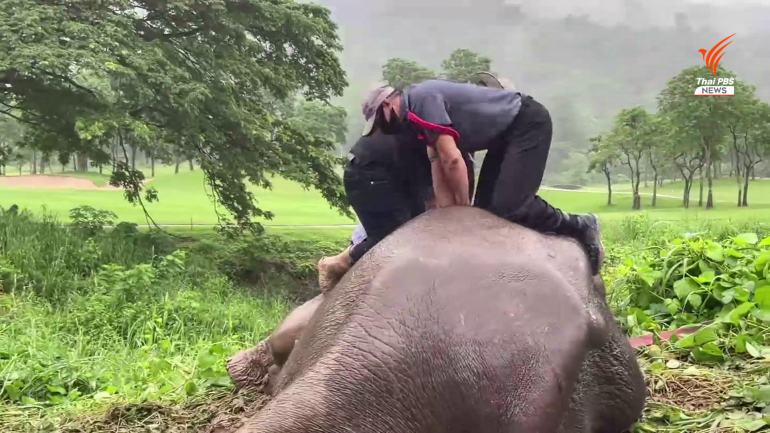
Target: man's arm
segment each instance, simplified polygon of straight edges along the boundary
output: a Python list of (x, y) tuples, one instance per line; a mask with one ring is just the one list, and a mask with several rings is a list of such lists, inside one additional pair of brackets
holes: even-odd
[(452, 206), (456, 205), (456, 201), (455, 196), (445, 181), (442, 164), (438, 154), (436, 150), (428, 146), (428, 154), (431, 164), (431, 170), (434, 193), (434, 206), (438, 208)]
[(439, 157), (443, 179), (454, 198), (455, 204), (461, 206), (470, 206), (468, 175), (466, 164), (452, 136), (443, 134), (438, 137), (436, 144), (437, 152)]

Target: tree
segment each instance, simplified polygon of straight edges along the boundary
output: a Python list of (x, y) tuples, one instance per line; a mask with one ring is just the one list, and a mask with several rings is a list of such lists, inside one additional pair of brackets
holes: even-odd
[(298, 100), (286, 114), (290, 122), (298, 129), (307, 133), (326, 138), (338, 145), (342, 144), (346, 141), (347, 129), (347, 114), (346, 109), (318, 101), (312, 101)]
[(737, 147), (738, 158), (742, 163), (742, 172), (744, 180), (742, 195), (740, 205), (744, 206), (748, 206), (748, 193), (750, 177), (754, 175), (755, 167), (762, 162), (763, 156), (770, 148), (770, 105), (755, 99), (749, 105), (744, 108), (748, 125), (744, 131)]
[(15, 148), (22, 135), (22, 126), (14, 120), (0, 117), (0, 175), (6, 175), (6, 167), (8, 164), (13, 162)]
[(639, 191), (641, 180), (640, 164), (649, 145), (650, 135), (649, 131), (650, 125), (650, 116), (643, 107), (637, 107), (630, 109), (623, 110), (616, 116), (615, 126), (608, 137), (609, 145), (619, 153), (623, 162), (630, 170), (633, 194), (633, 201), (632, 208), (636, 210), (641, 209), (641, 198)]
[(611, 176), (613, 167), (617, 164), (618, 160), (617, 150), (604, 141), (602, 135), (598, 135), (588, 139), (593, 144), (589, 151), (589, 163), (588, 172), (597, 171), (601, 171), (605, 175), (607, 183), (608, 193), (607, 205), (612, 206), (612, 185)]
[[(707, 209), (713, 208), (713, 168), (714, 162), (720, 160), (721, 146), (727, 133), (727, 125), (726, 121), (730, 113), (730, 98), (706, 97), (694, 96), (694, 90), (697, 86), (698, 78), (707, 78), (712, 75), (711, 71), (705, 66), (687, 68), (668, 82), (667, 88), (662, 91), (658, 98), (659, 111), (670, 120), (678, 139), (697, 142), (702, 148), (703, 165), (698, 170), (705, 169), (708, 186), (708, 193), (706, 205)], [(717, 74), (720, 78), (735, 77), (732, 73), (722, 68), (717, 68)]]
[(450, 80), (464, 83), (469, 82), (473, 75), (481, 71), (490, 71), (491, 67), (491, 59), (467, 49), (456, 49), (451, 53), (447, 59), (442, 62), (442, 67), (445, 78)]
[(666, 123), (666, 119), (656, 114), (650, 116), (647, 131), (647, 136), (645, 141), (646, 147), (646, 152), (649, 165), (653, 172), (653, 193), (651, 206), (656, 208), (657, 202), (657, 192), (659, 183), (659, 179), (666, 168), (668, 159), (664, 150), (670, 147), (670, 142), (668, 133), (669, 127)]
[[(272, 213), (257, 206), (246, 182), (270, 188), (273, 173), (320, 191), (323, 197), (342, 212), (351, 216), (336, 167), (343, 161), (331, 154), (334, 142), (299, 130), (271, 111), (273, 101), (292, 98), (300, 92), (308, 99), (326, 100), (341, 95), (347, 81), (336, 54), (341, 48), (329, 10), (316, 4), (281, 0), (155, 2), (148, 0), (82, 1), (63, 4), (30, 0), (4, 0), (0, 13), (0, 106), (3, 114), (31, 126), (24, 140), (36, 143), (40, 150), (65, 155), (85, 154), (95, 164), (110, 163), (111, 155), (103, 149), (114, 139), (119, 156), (109, 183), (123, 188), (129, 202), (142, 204), (142, 190), (145, 200), (157, 200), (157, 190), (143, 188), (143, 171), (130, 167), (129, 147), (148, 153), (161, 143), (196, 157), (214, 197), (242, 228), (261, 229), (252, 218), (272, 218)], [(223, 225), (229, 219), (217, 211)]]
[(407, 87), (412, 84), (418, 83), (427, 80), (439, 77), (433, 70), (422, 66), (412, 60), (397, 58), (390, 58), (382, 68), (382, 75), (384, 80), (391, 86), (398, 89), (402, 89)]

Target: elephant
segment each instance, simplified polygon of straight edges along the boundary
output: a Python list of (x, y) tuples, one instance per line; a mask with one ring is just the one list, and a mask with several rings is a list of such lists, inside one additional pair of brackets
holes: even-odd
[(609, 309), (602, 277), (593, 277), (586, 254), (574, 239), (536, 232), (474, 207), (449, 207), (428, 211), (400, 227), (369, 251), (330, 291), (308, 302), (296, 317), (283, 323), (291, 329), (290, 351), (281, 346), (269, 373), (273, 398), (261, 411), (244, 422), (236, 433), (333, 433), (560, 432), (618, 433), (630, 430), (645, 409), (646, 385), (634, 352)]

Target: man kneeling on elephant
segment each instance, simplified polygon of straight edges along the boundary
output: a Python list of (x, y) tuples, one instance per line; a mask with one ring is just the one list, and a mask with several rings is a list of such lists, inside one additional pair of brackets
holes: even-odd
[(429, 80), (411, 86), (403, 92), (383, 85), (371, 93), (370, 100), (380, 102), (373, 123), (385, 134), (408, 134), (420, 140), (426, 148), (430, 160), (437, 207), (471, 205), (463, 153), (487, 150), (479, 178), (474, 205), (505, 219), (537, 231), (572, 237), (581, 243), (588, 256), (594, 275), (599, 273), (604, 256), (599, 234), (598, 220), (595, 215), (578, 215), (565, 213), (549, 204), (536, 194), (542, 180), (552, 139), (552, 121), (547, 109), (530, 96), (511, 90), (438, 80)]

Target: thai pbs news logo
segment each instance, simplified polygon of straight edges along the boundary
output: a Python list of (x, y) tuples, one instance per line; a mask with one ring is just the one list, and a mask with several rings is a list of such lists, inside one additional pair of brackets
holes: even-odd
[(733, 42), (721, 45), (736, 34), (732, 34), (715, 45), (708, 52), (704, 49), (699, 50), (703, 57), (705, 63), (714, 76), (714, 78), (698, 78), (698, 86), (693, 95), (700, 96), (734, 96), (734, 78), (721, 78), (717, 77), (717, 68), (720, 60), (724, 54), (722, 51)]

